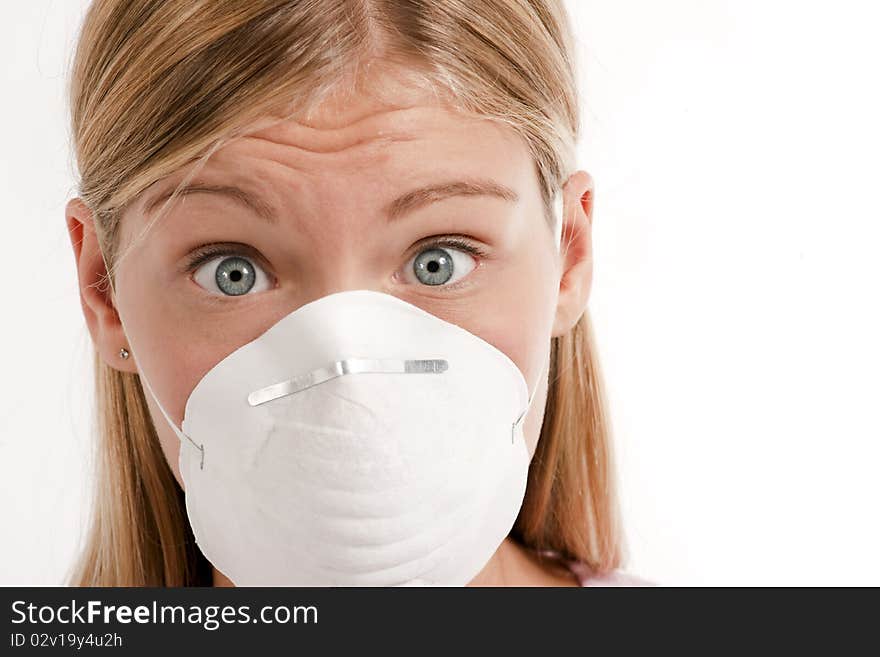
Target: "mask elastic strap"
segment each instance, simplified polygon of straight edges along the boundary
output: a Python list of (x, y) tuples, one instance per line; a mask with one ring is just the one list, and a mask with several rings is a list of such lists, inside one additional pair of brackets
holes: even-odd
[(171, 419), (154, 393), (150, 385), (146, 376), (141, 371), (140, 378), (156, 403), (166, 421), (170, 426), (181, 442), (187, 441), (195, 448), (199, 450), (200, 454), (200, 469), (204, 470), (204, 449), (203, 445), (197, 443), (180, 429), (175, 424)]
[(545, 360), (531, 393), (525, 408), (516, 420), (513, 422), (511, 430), (511, 443), (513, 444), (515, 436), (515, 431), (517, 427), (523, 420), (530, 408), (537, 391), (538, 386), (549, 362), (549, 358)]
[[(155, 402), (161, 413), (182, 444), (185, 441), (189, 442), (192, 446), (200, 451), (200, 469), (204, 469), (204, 449), (203, 445), (197, 443), (180, 429), (176, 425), (169, 416), (158, 399), (149, 383), (148, 379), (142, 369), (139, 373), (139, 378), (146, 389)], [(129, 338), (129, 344), (131, 344), (130, 337), (123, 323), (123, 329)], [(137, 350), (131, 345), (134, 353), (137, 354)]]

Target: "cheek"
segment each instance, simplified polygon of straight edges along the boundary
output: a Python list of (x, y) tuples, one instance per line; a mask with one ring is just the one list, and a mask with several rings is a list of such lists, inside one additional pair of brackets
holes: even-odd
[(558, 279), (554, 279), (551, 254), (536, 253), (535, 248), (526, 249), (499, 273), (486, 294), (481, 295), (478, 313), (467, 328), (502, 351), (519, 367), (531, 392), (548, 353), (558, 295)]
[[(123, 286), (120, 282), (117, 306), (124, 325), (131, 351), (142, 377), (146, 377), (159, 402), (175, 424), (179, 427), (182, 421), (186, 399), (198, 380), (200, 363), (207, 356), (198, 352), (206, 342), (199, 340), (193, 325), (175, 311), (174, 305), (163, 301), (161, 288), (157, 291), (151, 290), (150, 286), (137, 283)], [(165, 422), (158, 407), (150, 406), (156, 412), (157, 428)], [(149, 391), (144, 386), (144, 394), (151, 403)]]
[(179, 440), (144, 383), (145, 378), (165, 411), (179, 429), (182, 423), (186, 402), (193, 389), (205, 372), (222, 359), (226, 342), (205, 334), (204, 323), (184, 305), (175, 300), (161, 285), (151, 283), (148, 277), (137, 271), (132, 261), (132, 267), (118, 277), (116, 306), (124, 324), (130, 350), (138, 368), (144, 395), (163, 455), (179, 486), (184, 487), (178, 464), (180, 449)]
[(481, 304), (480, 314), (473, 327), (467, 328), (506, 354), (519, 368), (525, 378), (529, 392), (535, 395), (523, 425), (524, 436), (530, 457), (534, 455), (543, 422), (548, 387), (550, 344), (558, 296), (558, 279), (555, 275), (554, 264), (549, 254), (546, 258), (534, 257), (534, 251), (531, 259), (520, 259), (529, 266), (513, 268), (500, 278), (502, 283)]
[[(549, 356), (550, 334), (552, 326), (546, 319), (548, 314), (547, 305), (540, 295), (510, 297), (505, 296), (496, 299), (487, 306), (485, 318), (478, 329), (467, 328), (506, 354), (518, 367), (525, 378), (529, 392), (536, 391), (523, 425), (523, 433), (530, 458), (534, 455), (543, 422), (547, 388), (548, 369), (541, 370)], [(535, 381), (540, 372), (541, 378)]]
[[(270, 307), (253, 311), (220, 311), (207, 309), (175, 294), (149, 278), (149, 266), (132, 259), (124, 274), (119, 275), (117, 305), (124, 324), (131, 351), (142, 377), (146, 377), (160, 404), (179, 429), (182, 423), (187, 399), (201, 378), (223, 358), (270, 326), (277, 318)], [(158, 406), (153, 405), (157, 427), (167, 424)], [(145, 388), (145, 396), (149, 397), (149, 391)]]

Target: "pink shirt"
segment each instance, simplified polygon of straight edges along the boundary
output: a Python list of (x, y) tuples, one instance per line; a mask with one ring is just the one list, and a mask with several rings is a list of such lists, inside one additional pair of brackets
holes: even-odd
[(570, 562), (568, 565), (569, 569), (578, 577), (582, 587), (648, 587), (657, 586), (656, 584), (629, 573), (623, 571), (618, 569), (602, 575), (594, 575), (588, 565), (581, 562)]
[(562, 559), (557, 552), (549, 550), (541, 550), (540, 553), (559, 560), (576, 576), (582, 587), (647, 587), (658, 586), (654, 583), (619, 569), (600, 575), (595, 574), (588, 564), (579, 561)]

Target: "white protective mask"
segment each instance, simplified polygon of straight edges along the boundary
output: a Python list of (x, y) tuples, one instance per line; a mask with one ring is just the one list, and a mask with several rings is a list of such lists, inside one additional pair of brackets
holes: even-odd
[(179, 467), (185, 486), (186, 511), (198, 546), (208, 560), (237, 586), (334, 586), (465, 585), (481, 571), (512, 528), (524, 499), (530, 458), (521, 425), (548, 364), (546, 359), (531, 394), (521, 370), (506, 354), (469, 331), (390, 294), (364, 289), (335, 292), (298, 307), (255, 339), (223, 358), (198, 382), (187, 399), (181, 428), (176, 427), (160, 404), (141, 369), (140, 378), (181, 442)]

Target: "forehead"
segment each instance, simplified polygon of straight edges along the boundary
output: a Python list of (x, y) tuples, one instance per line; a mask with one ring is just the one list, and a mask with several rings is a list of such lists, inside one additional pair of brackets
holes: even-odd
[[(381, 108), (347, 122), (329, 111), (311, 118), (309, 123), (293, 118), (256, 131), (225, 146), (214, 154), (205, 169), (238, 173), (250, 171), (265, 179), (292, 177), (308, 181), (315, 190), (333, 191), (343, 181), (349, 188), (375, 184), (385, 185), (419, 181), (425, 176), (450, 176), (454, 174), (491, 174), (502, 177), (510, 184), (520, 184), (533, 170), (525, 143), (508, 127), (484, 117), (477, 117), (434, 105), (417, 105), (404, 108)], [(323, 116), (334, 123), (328, 128)]]
[[(313, 193), (337, 190), (343, 182), (353, 194), (363, 187), (412, 184), (439, 177), (450, 177), (455, 174), (492, 175), (511, 185), (524, 186), (535, 173), (525, 142), (512, 128), (496, 120), (463, 112), (421, 87), (387, 74), (372, 89), (381, 91), (331, 95), (308, 111), (279, 121), (279, 117), (268, 117), (247, 134), (228, 143), (214, 153), (196, 177), (249, 180), (266, 193), (266, 183), (285, 181), (286, 190), (298, 179), (309, 185)], [(184, 180), (193, 165), (184, 167), (150, 187), (166, 188)]]

